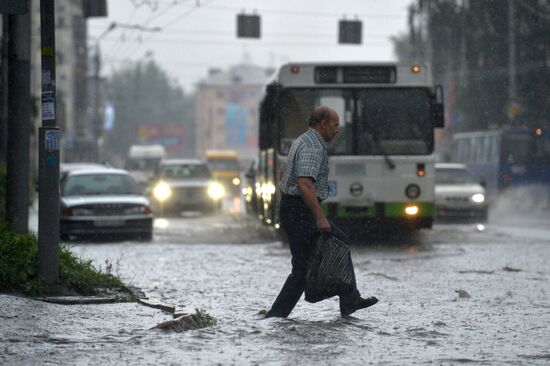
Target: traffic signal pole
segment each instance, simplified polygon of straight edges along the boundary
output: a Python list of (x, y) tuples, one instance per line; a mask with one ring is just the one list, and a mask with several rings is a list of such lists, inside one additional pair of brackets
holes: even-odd
[(60, 189), (59, 185), (60, 131), (56, 125), (55, 48), (55, 37), (54, 0), (40, 0), (41, 28), (42, 94), (42, 125), (39, 129), (39, 202), (38, 235), (38, 244), (39, 278), (50, 285), (59, 281), (59, 212)]

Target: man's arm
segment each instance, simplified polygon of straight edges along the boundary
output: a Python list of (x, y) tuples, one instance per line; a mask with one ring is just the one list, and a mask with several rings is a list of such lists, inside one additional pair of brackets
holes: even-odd
[(284, 174), (285, 166), (284, 164), (283, 164), (279, 172), (279, 183), (282, 179)]
[(316, 191), (312, 178), (308, 177), (298, 177), (298, 187), (300, 191), (301, 196), (303, 200), (312, 213), (316, 221), (318, 229), (321, 231), (329, 231), (331, 227), (322, 210), (320, 206), (319, 202), (317, 198)]

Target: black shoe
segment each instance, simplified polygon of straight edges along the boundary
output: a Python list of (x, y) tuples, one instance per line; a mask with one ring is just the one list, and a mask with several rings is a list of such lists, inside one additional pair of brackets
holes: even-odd
[(378, 299), (377, 298), (373, 296), (374, 297), (365, 298), (359, 297), (352, 302), (352, 303), (344, 305), (340, 304), (340, 311), (342, 316), (347, 316), (355, 312), (355, 311), (369, 307), (377, 303)]

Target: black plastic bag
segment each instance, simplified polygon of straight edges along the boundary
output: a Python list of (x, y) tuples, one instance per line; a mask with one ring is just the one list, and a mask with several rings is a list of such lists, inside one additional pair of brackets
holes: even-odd
[(318, 237), (315, 249), (308, 264), (305, 285), (305, 300), (311, 303), (313, 303), (338, 295), (349, 293), (354, 290), (354, 271), (349, 248), (346, 244), (331, 234), (323, 234)]

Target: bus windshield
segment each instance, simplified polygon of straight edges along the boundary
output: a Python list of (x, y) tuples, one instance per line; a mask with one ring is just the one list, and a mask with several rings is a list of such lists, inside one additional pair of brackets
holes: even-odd
[(240, 169), (240, 168), (239, 164), (237, 160), (223, 159), (208, 159), (208, 163), (211, 169), (213, 170), (232, 171), (236, 171)]
[(433, 129), (431, 109), (431, 98), (427, 89), (423, 88), (373, 88), (325, 89), (313, 88), (311, 89), (284, 89), (281, 95), (280, 116), (281, 135), (280, 146), (281, 153), (286, 154), (293, 140), (307, 129), (307, 121), (312, 110), (316, 105), (325, 104), (337, 111), (340, 117), (340, 132), (329, 146), (329, 154), (334, 155), (424, 155), (433, 153)]

